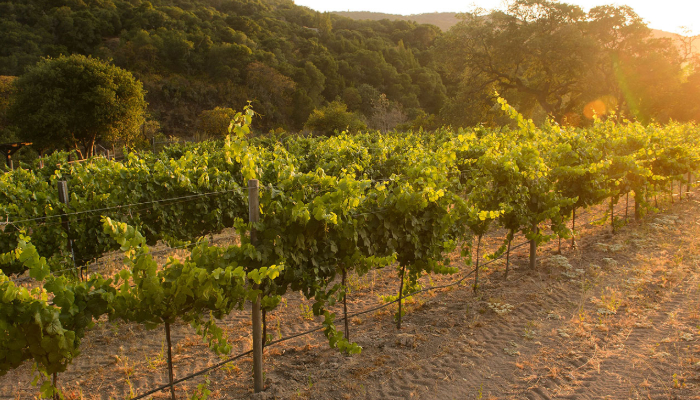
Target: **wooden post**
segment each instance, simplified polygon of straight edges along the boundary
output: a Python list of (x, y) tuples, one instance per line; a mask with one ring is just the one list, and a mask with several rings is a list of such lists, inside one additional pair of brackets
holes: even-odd
[(266, 345), (268, 340), (267, 331), (267, 325), (266, 318), (267, 310), (263, 308), (261, 309), (262, 319), (262, 346), (263, 352), (264, 354), (264, 349)]
[(574, 206), (572, 213), (572, 240), (571, 244), (572, 248), (576, 249), (575, 234), (576, 211), (576, 209)]
[(506, 267), (505, 269), (504, 280), (508, 280), (509, 265), (510, 249), (511, 251), (512, 236), (513, 232), (511, 231), (509, 235), (507, 252), (506, 253)]
[[(535, 270), (537, 262), (536, 261), (536, 252), (537, 248), (536, 239), (532, 239), (530, 242), (530, 259), (529, 266), (531, 270)], [(539, 229), (536, 223), (533, 223), (532, 228), (534, 234), (536, 235), (539, 233)]]
[(478, 237), (476, 253), (476, 259), (475, 276), (473, 288), (473, 292), (476, 293), (478, 289), (479, 266), (480, 260), (480, 245), (482, 238), (483, 235), (479, 235)]
[(659, 206), (658, 205), (658, 196), (656, 192), (654, 194), (654, 199), (655, 207), (657, 210)]
[[(253, 366), (254, 392), (258, 393), (264, 390), (263, 373), (262, 363), (263, 364), (262, 342), (263, 344), (262, 330), (261, 293), (253, 303), (252, 308), (253, 342)], [(259, 212), (259, 181), (255, 179), (248, 180), (249, 208), (249, 222), (254, 223), (259, 222), (260, 215)], [(257, 232), (253, 226), (250, 233), (251, 244), (257, 245)], [(259, 289), (259, 285), (254, 283), (253, 287), (255, 290)]]
[(343, 297), (344, 319), (345, 337), (349, 341), (349, 325), (347, 309), (347, 270), (344, 265), (342, 271), (342, 275)]
[(54, 372), (52, 378), (53, 376), (53, 388), (54, 390), (53, 395), (53, 399), (55, 400), (59, 400), (60, 398), (58, 391), (57, 382), (57, 374), (58, 373)]
[(615, 234), (616, 232), (615, 228), (614, 215), (614, 201), (612, 196), (610, 199), (610, 207), (611, 225), (612, 233)]
[(670, 198), (671, 204), (674, 204), (673, 194), (673, 190), (674, 184), (673, 186), (673, 181), (671, 178), (670, 185)]
[(170, 331), (170, 323), (166, 320), (165, 325), (166, 340), (168, 349), (167, 358), (168, 375), (171, 395), (171, 399), (175, 400), (175, 395), (173, 382), (174, 378), (172, 360), (172, 350), (171, 352), (172, 345)]
[(397, 330), (401, 330), (402, 316), (402, 310), (403, 292), (404, 284), (405, 266), (401, 266), (400, 281), (400, 285), (398, 307)]
[[(63, 226), (68, 236), (69, 246), (74, 267), (77, 267), (75, 254), (73, 242), (69, 227), (69, 222), (67, 216), (63, 215), (62, 220)], [(69, 194), (67, 185), (67, 181), (58, 181), (58, 192), (59, 202), (69, 206)], [(82, 274), (79, 275), (82, 281)]]
[(562, 239), (561, 241), (561, 237), (562, 236), (558, 235), (558, 249), (556, 254), (562, 254), (561, 245)]

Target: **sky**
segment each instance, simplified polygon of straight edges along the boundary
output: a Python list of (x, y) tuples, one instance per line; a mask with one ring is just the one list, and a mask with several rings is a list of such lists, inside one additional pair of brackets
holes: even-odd
[[(402, 0), (295, 0), (296, 4), (308, 7), (320, 11), (370, 11), (405, 15), (438, 12), (462, 12), (469, 11), (477, 7), (488, 9), (497, 8), (502, 5), (502, 0), (432, 0), (428, 1)], [(651, 28), (678, 33), (683, 33), (681, 26), (689, 27), (693, 34), (700, 34), (700, 0), (566, 0), (565, 2), (578, 5), (587, 10), (595, 6), (608, 4), (619, 5), (629, 5), (646, 21)]]

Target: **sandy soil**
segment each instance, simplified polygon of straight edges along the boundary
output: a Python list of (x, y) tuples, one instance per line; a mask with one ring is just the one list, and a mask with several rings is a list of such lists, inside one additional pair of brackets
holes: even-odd
[[(528, 270), (527, 246), (514, 251), (508, 282), (503, 279), (504, 260), (491, 264), (480, 279), (481, 289), (474, 295), (469, 278), (460, 285), (415, 296), (409, 304), (402, 329), (397, 331), (393, 322), (395, 306), (351, 319), (350, 337), (364, 348), (361, 354), (348, 357), (330, 349), (321, 331), (265, 349), (266, 392), (252, 395), (251, 357), (243, 358), (220, 369), (177, 386), (177, 398), (190, 398), (200, 384), (212, 391), (210, 398), (309, 399), (377, 398), (488, 399), (700, 399), (700, 201), (688, 200), (668, 206), (666, 211), (629, 224), (613, 236), (608, 227), (587, 224), (579, 230), (578, 248), (572, 249), (569, 242), (562, 244), (563, 255), (556, 255), (556, 240), (541, 250), (538, 270)], [(163, 328), (149, 331), (138, 325), (100, 321), (82, 344), (83, 353), (58, 380), (68, 399), (128, 399), (166, 382)], [(182, 377), (219, 361), (188, 326), (179, 325), (173, 330), (175, 377)], [(317, 327), (320, 322), (309, 313), (311, 303), (292, 293), (268, 319), (268, 332), (273, 340)], [(380, 304), (379, 295), (395, 294), (399, 287), (394, 269), (390, 268), (350, 280), (349, 310), (358, 312)], [(32, 378), (31, 364), (0, 377), (0, 399), (35, 398), (39, 390), (29, 384)], [(221, 324), (229, 336), (235, 354), (251, 349), (249, 310), (231, 314)], [(463, 275), (423, 278), (423, 287), (453, 282)], [(495, 232), (486, 242), (487, 248), (497, 248), (503, 232)], [(580, 215), (582, 221), (603, 211), (602, 207)], [(466, 271), (470, 270), (456, 256), (454, 263)], [(161, 392), (153, 398), (169, 398), (169, 393)]]

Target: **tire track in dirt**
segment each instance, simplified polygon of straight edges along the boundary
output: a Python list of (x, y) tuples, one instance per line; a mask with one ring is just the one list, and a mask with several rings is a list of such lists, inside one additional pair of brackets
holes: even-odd
[[(415, 350), (420, 353), (421, 362), (417, 363), (420, 367), (408, 374), (391, 377), (391, 390), (380, 390), (378, 398), (393, 398), (403, 396), (407, 393), (415, 393), (416, 397), (433, 398), (466, 398), (490, 390), (510, 390), (510, 382), (518, 369), (512, 363), (492, 364), (487, 361), (492, 358), (518, 359), (523, 354), (533, 353), (537, 344), (526, 337), (529, 327), (533, 321), (544, 316), (540, 306), (525, 301), (514, 307), (515, 311), (505, 312), (498, 306), (506, 303), (500, 303), (464, 298), (459, 301), (469, 289), (457, 291), (441, 301), (454, 306), (449, 309), (445, 307), (426, 307), (407, 319), (419, 326), (428, 327), (435, 327), (445, 323), (443, 316), (452, 316), (463, 314), (464, 318), (453, 318), (456, 322), (438, 334), (432, 335), (429, 328), (423, 329), (430, 334), (431, 348), (437, 347), (440, 351), (421, 351), (420, 346)], [(451, 338), (444, 336), (449, 333)]]
[[(582, 398), (599, 399), (608, 397), (615, 398), (675, 398), (684, 393), (680, 376), (685, 369), (683, 359), (692, 357), (688, 352), (690, 346), (685, 346), (676, 326), (668, 322), (668, 316), (682, 310), (689, 306), (697, 308), (698, 304), (693, 298), (697, 299), (698, 291), (691, 291), (689, 296), (689, 289), (698, 284), (695, 280), (692, 284), (685, 284), (683, 288), (661, 300), (659, 309), (648, 315), (644, 325), (649, 324), (649, 327), (634, 327), (620, 340), (611, 340), (608, 346), (613, 347), (607, 356), (601, 358), (598, 365), (598, 370), (590, 369), (583, 378), (584, 384), (575, 390), (574, 395), (568, 398)], [(675, 388), (680, 393), (673, 393)], [(687, 341), (694, 342), (695, 338)]]
[[(551, 386), (543, 385), (559, 395), (555, 397), (547, 393), (543, 394), (541, 387), (531, 388), (523, 393), (531, 398), (535, 395), (553, 398), (586, 399), (619, 398), (691, 398), (690, 384), (698, 387), (696, 383), (686, 382), (693, 374), (689, 369), (698, 356), (693, 354), (692, 343), (697, 341), (690, 331), (698, 329), (692, 325), (692, 321), (697, 321), (697, 312), (700, 308), (697, 263), (692, 267), (673, 266), (672, 260), (667, 260), (665, 268), (642, 285), (637, 285), (636, 292), (647, 293), (641, 296), (633, 291), (629, 296), (631, 304), (621, 306), (618, 321), (611, 321), (605, 333), (592, 330), (590, 338), (594, 344), (594, 353), (588, 356), (585, 369), (579, 373), (578, 369), (584, 366), (576, 366), (575, 373), (570, 373), (574, 385), (553, 381)], [(693, 248), (682, 235), (673, 239), (676, 246)], [(640, 272), (628, 268), (624, 273), (632, 275)], [(680, 326), (674, 321), (686, 321), (686, 327)], [(601, 311), (587, 306), (587, 311)], [(639, 282), (635, 277), (626, 281)], [(581, 340), (578, 345), (585, 346), (585, 341)]]

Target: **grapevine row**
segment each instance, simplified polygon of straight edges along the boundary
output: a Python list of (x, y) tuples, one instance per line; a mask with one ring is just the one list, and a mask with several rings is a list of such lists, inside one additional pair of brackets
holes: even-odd
[[(639, 124), (598, 121), (589, 129), (573, 129), (550, 124), (538, 128), (502, 101), (502, 108), (514, 119), (512, 128), (405, 133), (345, 135), (327, 138), (246, 139), (253, 113), (250, 109), (236, 116), (227, 141), (169, 147), (160, 154), (129, 154), (124, 162), (102, 159), (52, 168), (51, 161), (40, 171), (19, 170), (0, 176), (0, 214), (5, 221), (0, 237), (2, 301), (0, 305), (0, 325), (9, 333), (0, 340), (0, 374), (31, 358), (46, 377), (62, 371), (78, 351), (80, 340), (93, 321), (102, 316), (141, 323), (149, 327), (163, 325), (169, 338), (169, 325), (178, 319), (192, 324), (217, 353), (230, 351), (214, 322), (260, 294), (264, 310), (272, 310), (290, 289), (314, 300), (313, 313), (325, 316), (325, 332), (331, 346), (352, 354), (362, 350), (336, 329), (328, 306), (346, 298), (345, 277), (388, 266), (397, 269), (398, 294), (387, 301), (398, 300), (397, 327), (401, 328), (402, 298), (418, 291), (421, 275), (455, 273), (446, 256), (458, 247), (470, 261), (473, 241), (476, 264), (473, 289), (478, 291), (482, 236), (496, 224), (509, 231), (504, 245), (488, 258), (509, 252), (514, 234), (520, 231), (531, 243), (531, 267), (535, 267), (537, 246), (557, 236), (573, 237), (566, 223), (575, 218), (576, 210), (609, 201), (612, 208), (621, 197), (633, 192), (637, 216), (652, 209), (652, 196), (673, 190), (673, 182), (689, 185), (699, 166), (700, 131), (693, 125), (643, 126)], [(110, 279), (95, 273), (83, 282), (59, 273), (72, 263), (68, 238), (73, 240), (78, 266), (111, 250), (124, 251), (124, 268)], [(175, 244), (195, 242), (186, 261), (171, 260), (158, 266), (147, 247), (160, 240)], [(260, 222), (246, 223), (248, 179), (261, 181)], [(201, 237), (234, 227), (241, 243), (223, 248), (211, 246)], [(15, 285), (7, 276), (25, 271), (44, 285), (32, 292)], [(67, 205), (58, 201), (55, 188), (59, 180), (66, 180), (72, 192)], [(255, 244), (248, 239), (252, 230), (257, 232)], [(54, 386), (48, 382), (43, 391), (51, 394)]]

